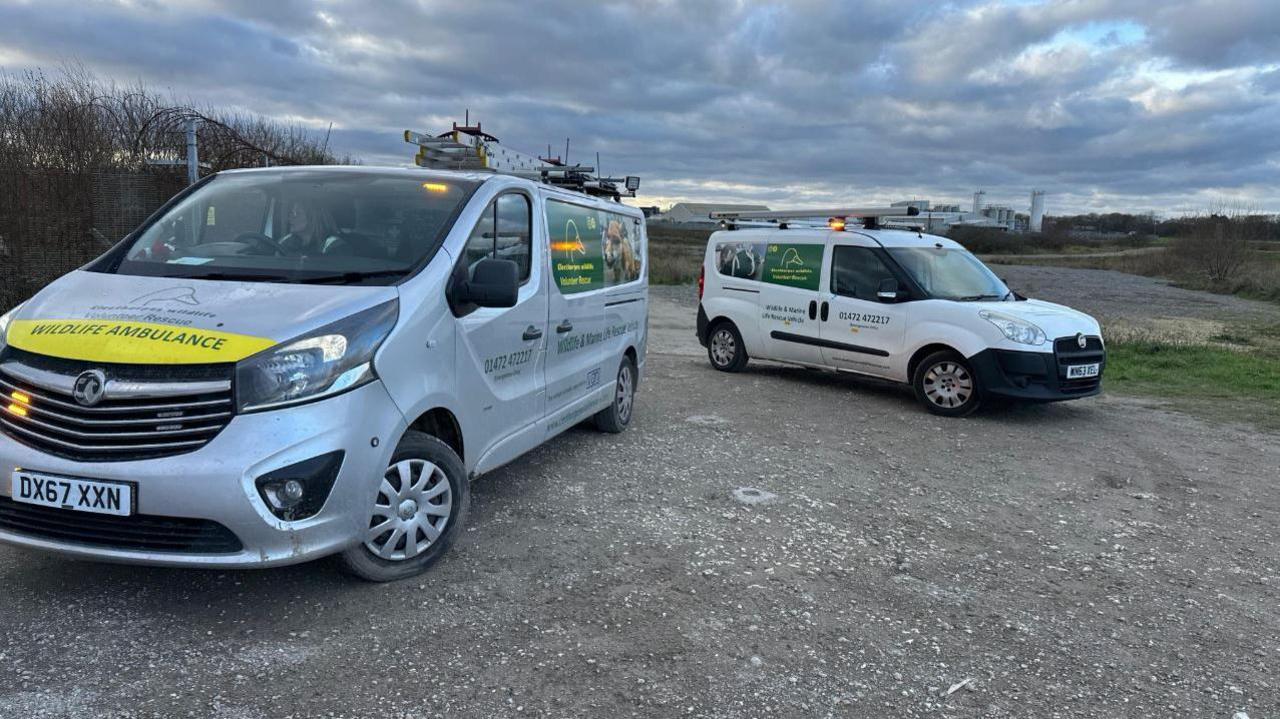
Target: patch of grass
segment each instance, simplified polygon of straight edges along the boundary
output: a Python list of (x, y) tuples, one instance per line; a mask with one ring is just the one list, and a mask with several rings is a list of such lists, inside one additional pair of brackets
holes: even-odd
[[(1174, 406), (1217, 417), (1250, 422), (1272, 429), (1280, 428), (1280, 351), (1270, 345), (1246, 352), (1213, 345), (1186, 345), (1157, 340), (1130, 340), (1108, 343), (1108, 362), (1104, 381), (1108, 392), (1152, 397), (1171, 401)], [(1250, 336), (1237, 330), (1229, 331), (1232, 340)]]
[(686, 284), (696, 282), (704, 255), (707, 240), (712, 230), (680, 228), (653, 224), (646, 228), (650, 244), (649, 253), (650, 264), (649, 279), (651, 284)]

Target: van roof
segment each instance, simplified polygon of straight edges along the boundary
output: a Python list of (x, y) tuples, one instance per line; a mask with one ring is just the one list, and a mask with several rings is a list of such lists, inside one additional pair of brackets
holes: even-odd
[(941, 247), (949, 249), (964, 249), (962, 245), (946, 237), (899, 229), (864, 229), (855, 227), (842, 231), (835, 231), (819, 227), (802, 227), (791, 229), (761, 228), (746, 228), (729, 231), (725, 229), (712, 234), (721, 241), (726, 240), (748, 242), (753, 241), (774, 242), (826, 243), (851, 235), (857, 235), (875, 240), (883, 247)]
[(425, 179), (438, 178), (460, 179), (480, 183), (499, 179), (531, 189), (541, 189), (567, 200), (601, 206), (612, 211), (644, 216), (639, 209), (622, 203), (510, 175), (488, 171), (465, 171), (423, 168), (412, 166), (316, 165), (229, 169), (217, 173), (224, 174), (315, 172), (319, 171), (339, 173), (349, 172)]

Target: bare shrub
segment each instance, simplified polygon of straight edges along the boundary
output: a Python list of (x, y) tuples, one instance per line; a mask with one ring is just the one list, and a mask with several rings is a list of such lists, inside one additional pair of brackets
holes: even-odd
[(97, 79), (80, 65), (69, 65), (50, 75), (38, 70), (15, 74), (0, 72), (0, 277), (0, 312), (31, 295), (52, 279), (93, 258), (124, 235), (187, 183), (183, 165), (160, 165), (157, 161), (177, 162), (186, 158), (186, 123), (196, 120), (200, 159), (214, 171), (256, 165), (330, 164), (350, 161), (330, 153), (325, 135), (250, 114), (194, 105), (138, 85), (124, 87)]
[(1206, 215), (1189, 219), (1189, 233), (1175, 239), (1170, 250), (1172, 258), (1181, 263), (1184, 271), (1202, 276), (1215, 286), (1224, 288), (1237, 281), (1254, 255), (1252, 244), (1265, 238), (1269, 229), (1263, 216), (1240, 207), (1221, 203)]

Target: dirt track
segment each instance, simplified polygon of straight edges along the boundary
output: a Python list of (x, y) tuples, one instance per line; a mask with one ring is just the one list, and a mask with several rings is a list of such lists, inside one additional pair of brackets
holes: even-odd
[(0, 716), (695, 717), (1172, 717), (1280, 716), (1279, 436), (1163, 412), (1139, 402), (1105, 397), (946, 421), (925, 414), (897, 387), (757, 363), (738, 376), (713, 372), (692, 337), (691, 289), (654, 288), (652, 351), (634, 428), (616, 438), (579, 428), (475, 484), (471, 526), (451, 555), (420, 581), (375, 587), (347, 580), (321, 564), (267, 572), (187, 572), (77, 563), (0, 547)]

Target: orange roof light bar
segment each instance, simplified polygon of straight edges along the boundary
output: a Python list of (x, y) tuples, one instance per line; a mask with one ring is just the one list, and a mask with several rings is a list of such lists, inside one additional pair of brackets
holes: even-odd
[(846, 222), (844, 217), (834, 217), (829, 219), (828, 223), (829, 227), (832, 231), (844, 231), (846, 227)]

